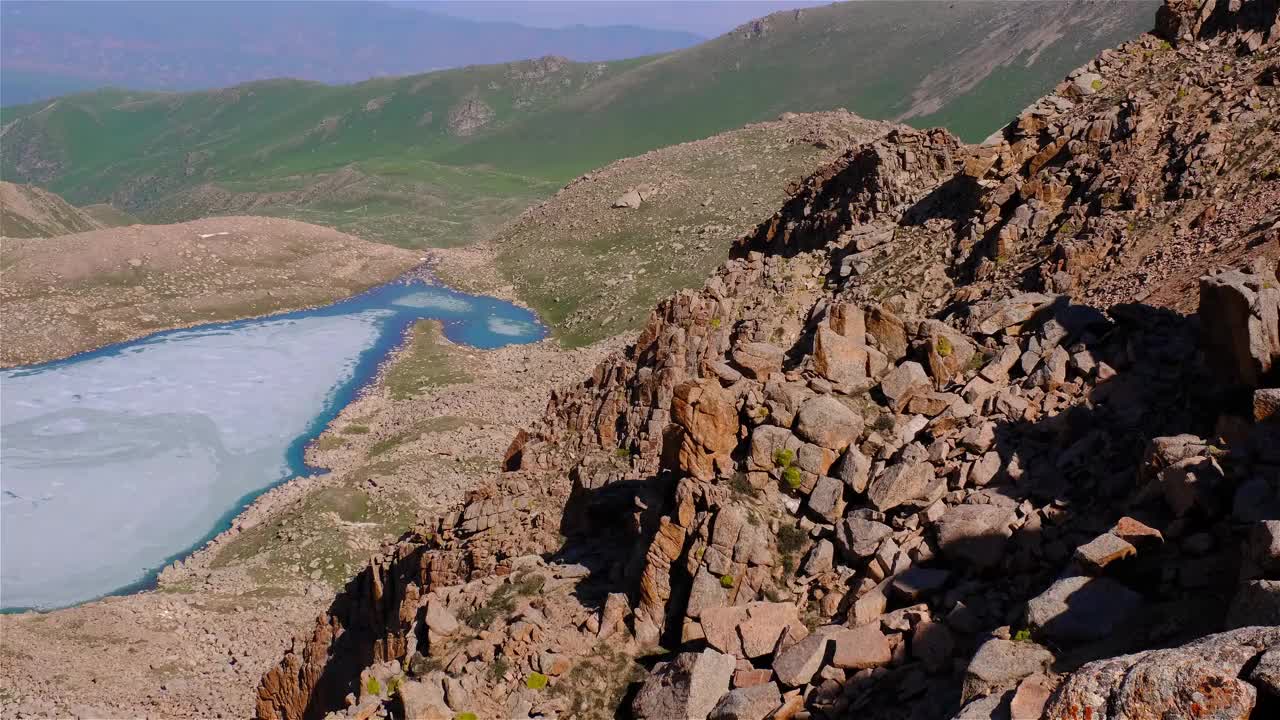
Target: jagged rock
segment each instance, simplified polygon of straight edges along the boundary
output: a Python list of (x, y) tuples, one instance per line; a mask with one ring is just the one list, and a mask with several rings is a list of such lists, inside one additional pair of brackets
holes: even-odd
[(854, 385), (867, 380), (868, 354), (864, 344), (853, 338), (847, 337), (828, 327), (820, 326), (815, 333), (813, 359), (815, 372), (834, 383)]
[(1049, 306), (1054, 297), (1037, 293), (1024, 293), (999, 302), (991, 307), (976, 326), (977, 331), (985, 335), (994, 335), (1003, 330), (1010, 329), (1016, 332), (1020, 331), (1021, 325), (1032, 319), (1036, 314)]
[(454, 715), (445, 700), (440, 684), (436, 682), (421, 682), (414, 680), (405, 680), (399, 686), (397, 692), (404, 709), (404, 717), (416, 720), (452, 720)]
[(1262, 388), (1254, 391), (1253, 398), (1253, 415), (1255, 422), (1280, 422), (1280, 388)]
[(693, 720), (705, 720), (729, 688), (729, 682), (734, 672), (736, 663), (733, 656), (707, 649), (699, 653), (691, 652), (680, 653), (671, 661), (658, 664), (641, 687), (632, 704), (632, 711), (638, 720), (668, 720), (672, 718), (689, 718)]
[(861, 307), (847, 303), (834, 303), (830, 308), (828, 314), (828, 323), (831, 329), (843, 336), (851, 339), (859, 344), (863, 344), (865, 340), (866, 330), (865, 314)]
[(1148, 651), (1089, 663), (1072, 673), (1053, 695), (1045, 709), (1045, 717), (1135, 718), (1220, 718), (1224, 720), (1246, 720), (1256, 703), (1257, 689), (1239, 677), (1243, 667), (1266, 650), (1280, 643), (1280, 627), (1249, 627), (1205, 637), (1178, 648)]
[(728, 453), (737, 444), (738, 416), (735, 398), (718, 383), (710, 378), (680, 384), (675, 388), (672, 403), (672, 419), (683, 429), (677, 449), (675, 462), (679, 468), (700, 479), (707, 480), (715, 478), (717, 462), (729, 467)]
[(1280, 646), (1272, 646), (1260, 657), (1258, 662), (1248, 677), (1250, 681), (1275, 697), (1280, 697)]
[(709, 720), (763, 720), (782, 705), (782, 697), (775, 682), (766, 682), (761, 684), (734, 689), (724, 696), (708, 716)]
[(799, 687), (808, 683), (819, 670), (825, 658), (831, 637), (841, 629), (837, 627), (824, 626), (792, 645), (782, 650), (776, 657), (773, 664), (774, 673), (783, 685), (789, 687)]
[(939, 590), (945, 586), (951, 575), (950, 571), (939, 568), (912, 567), (896, 575), (891, 581), (891, 586), (897, 594), (912, 602)]
[(796, 431), (801, 437), (822, 447), (841, 452), (862, 433), (863, 425), (862, 417), (843, 403), (833, 397), (824, 395), (809, 399), (802, 404), (798, 413)]
[(851, 445), (840, 458), (835, 465), (833, 475), (843, 482), (853, 492), (857, 494), (865, 492), (869, 481), (871, 466), (870, 460), (856, 446)]
[(783, 428), (790, 428), (794, 422), (795, 416), (803, 402), (814, 394), (802, 383), (769, 382), (765, 389), (765, 404), (769, 411), (769, 418), (770, 422)]
[(937, 523), (938, 546), (941, 551), (948, 556), (969, 563), (979, 570), (997, 566), (1003, 558), (1007, 541), (1011, 534), (1010, 523), (1015, 519), (1010, 508), (991, 505), (961, 505), (948, 510)]
[(710, 607), (702, 609), (700, 613), (700, 622), (708, 645), (721, 652), (737, 656), (743, 655), (738, 629), (739, 624), (747, 619), (747, 609), (742, 606), (733, 606), (729, 607)]
[(1141, 596), (1118, 582), (1106, 577), (1090, 577), (1077, 575), (1058, 579), (1045, 591), (1027, 603), (1027, 620), (1029, 625), (1046, 636), (1063, 642), (1096, 640), (1108, 636), (1130, 617), (1142, 604)]
[(892, 534), (892, 528), (882, 523), (851, 516), (837, 527), (837, 544), (843, 557), (850, 563), (874, 555), (882, 540)]
[(887, 639), (876, 622), (852, 628), (839, 630), (832, 637), (835, 651), (831, 663), (837, 667), (848, 670), (859, 670), (887, 665), (892, 659), (892, 650)]
[(1268, 285), (1262, 277), (1238, 271), (1231, 271), (1203, 277), (1200, 281), (1200, 313), (1206, 344), (1213, 350), (1206, 355), (1231, 381), (1253, 387), (1258, 386), (1280, 359), (1280, 290), (1273, 281)]
[(1104, 533), (1093, 540), (1076, 548), (1074, 557), (1086, 567), (1097, 572), (1111, 563), (1136, 554), (1136, 548), (1130, 543), (1111, 533)]
[(642, 195), (635, 189), (633, 188), (628, 190), (612, 202), (612, 207), (616, 209), (619, 208), (636, 209), (640, 208), (643, 203)]
[(895, 313), (883, 305), (876, 305), (868, 310), (865, 317), (866, 332), (875, 339), (877, 346), (888, 358), (891, 363), (895, 363), (907, 355), (908, 341), (904, 323)]
[(840, 480), (826, 476), (821, 476), (818, 480), (808, 499), (808, 509), (822, 521), (833, 525), (840, 519), (843, 509), (843, 502), (842, 498), (844, 487)]
[(932, 465), (926, 462), (908, 463), (904, 462), (892, 466), (871, 481), (867, 493), (867, 498), (876, 509), (884, 511), (912, 501), (925, 499), (935, 482), (935, 478)]
[(930, 388), (929, 379), (922, 366), (914, 361), (909, 361), (901, 364), (887, 374), (881, 381), (881, 391), (889, 402), (890, 407), (897, 411), (903, 409), (910, 398), (916, 393), (927, 392)]
[(1045, 672), (1054, 659), (1053, 653), (1033, 642), (1022, 642), (993, 638), (982, 644), (969, 662), (965, 675), (962, 693), (963, 702), (968, 702), (974, 698), (1007, 690), (1020, 680), (1033, 674)]
[(758, 379), (765, 379), (770, 375), (781, 371), (785, 357), (783, 350), (771, 344), (763, 342), (749, 342), (736, 345), (732, 354), (732, 361), (745, 371), (748, 376)]
[(1009, 715), (1011, 720), (1026, 718), (1034, 719), (1041, 718), (1045, 707), (1053, 692), (1057, 688), (1057, 683), (1047, 675), (1037, 673), (1027, 677), (1019, 683), (1009, 704)]
[(922, 323), (922, 332), (927, 353), (929, 372), (938, 388), (944, 387), (954, 379), (963, 375), (975, 354), (974, 346), (967, 337), (940, 321), (929, 320)]
[(822, 539), (817, 542), (811, 550), (801, 568), (802, 575), (815, 576), (829, 571), (833, 568), (834, 552), (834, 547), (830, 540)]
[(758, 602), (747, 605), (748, 618), (739, 624), (738, 631), (745, 657), (752, 659), (764, 656), (774, 651), (780, 638), (789, 628), (794, 629), (801, 626), (798, 609), (793, 603), (778, 603)]
[(460, 626), (456, 618), (440, 600), (432, 599), (427, 604), (424, 620), (430, 633), (430, 640), (433, 644), (437, 638), (442, 639), (456, 633)]

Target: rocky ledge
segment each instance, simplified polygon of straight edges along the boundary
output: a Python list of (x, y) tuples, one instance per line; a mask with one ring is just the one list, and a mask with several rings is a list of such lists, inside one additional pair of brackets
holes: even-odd
[[(260, 718), (350, 717), (813, 718), (1269, 718), (1280, 706), (1276, 667), (1280, 635), (1280, 219), (1276, 2), (1170, 2), (1161, 11), (1160, 32), (1104, 53), (981, 147), (966, 147), (944, 131), (900, 129), (853, 149), (809, 178), (775, 216), (742, 239), (706, 286), (662, 301), (633, 346), (604, 360), (584, 383), (552, 394), (544, 419), (512, 441), (502, 472), (462, 503), (384, 549), (261, 683), (257, 707)], [(1251, 151), (1228, 154), (1228, 138)]]

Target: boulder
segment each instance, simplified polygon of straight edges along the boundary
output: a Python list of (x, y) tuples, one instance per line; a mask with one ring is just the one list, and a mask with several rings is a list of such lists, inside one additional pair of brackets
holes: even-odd
[(840, 401), (828, 395), (820, 395), (804, 402), (798, 411), (796, 431), (800, 437), (823, 447), (839, 452), (844, 450), (861, 435), (863, 427), (862, 417)]
[(847, 303), (833, 303), (828, 312), (828, 324), (830, 328), (842, 336), (853, 340), (861, 345), (865, 343), (866, 328), (865, 315), (861, 307)]
[(894, 363), (906, 356), (908, 348), (907, 334), (903, 321), (892, 311), (883, 305), (877, 305), (868, 309), (865, 315), (866, 332), (874, 339), (880, 351), (886, 355), (890, 362)]
[(732, 361), (750, 377), (758, 379), (764, 379), (774, 373), (781, 371), (785, 356), (783, 350), (769, 343), (761, 342), (749, 342), (736, 345), (731, 354)]
[(825, 658), (831, 636), (841, 629), (833, 626), (824, 626), (794, 644), (782, 650), (774, 659), (773, 670), (779, 681), (786, 687), (800, 687), (807, 684), (819, 670)]
[(1003, 559), (1007, 542), (1012, 534), (1010, 524), (1015, 518), (1011, 508), (992, 505), (960, 505), (947, 510), (936, 526), (939, 549), (950, 558), (961, 560), (978, 569), (985, 569), (997, 566)]
[(918, 362), (909, 361), (901, 364), (885, 375), (881, 382), (881, 392), (888, 401), (890, 407), (896, 411), (902, 410), (914, 394), (928, 392), (931, 388), (928, 376), (923, 368)]
[(709, 720), (763, 720), (782, 705), (782, 697), (776, 683), (766, 681), (765, 683), (736, 689), (731, 691), (722, 698), (708, 716)]
[(865, 492), (869, 481), (871, 462), (856, 446), (851, 444), (834, 466), (833, 475), (844, 483), (853, 492), (859, 494)]
[(1109, 532), (1101, 535), (1089, 542), (1076, 548), (1074, 555), (1075, 559), (1088, 569), (1095, 571), (1099, 571), (1111, 563), (1136, 554), (1136, 548), (1129, 542)]
[(688, 718), (692, 720), (705, 720), (729, 689), (729, 682), (737, 664), (733, 656), (708, 649), (701, 652), (681, 652), (671, 661), (658, 664), (645, 681), (632, 703), (632, 714), (639, 720), (668, 720), (672, 718)]
[(1280, 644), (1280, 627), (1249, 627), (1208, 636), (1177, 648), (1146, 651), (1087, 663), (1072, 673), (1051, 697), (1045, 708), (1044, 717), (1143, 718), (1213, 718), (1219, 720), (1245, 720), (1251, 717), (1257, 698), (1257, 689), (1241, 677), (1243, 669), (1267, 650)]
[(950, 629), (943, 623), (925, 620), (916, 624), (912, 631), (910, 644), (912, 657), (918, 660), (931, 672), (937, 672), (949, 666), (955, 646), (955, 639)]
[(415, 680), (403, 680), (397, 688), (397, 692), (404, 709), (404, 717), (416, 720), (452, 720), (454, 714), (446, 703), (441, 684), (437, 682), (423, 682)]
[(813, 359), (814, 369), (819, 375), (836, 384), (857, 384), (867, 380), (868, 354), (864, 343), (842, 335), (834, 330), (824, 326), (819, 326), (815, 334)]
[(898, 462), (870, 482), (866, 497), (877, 510), (884, 511), (912, 501), (925, 499), (935, 482), (935, 477), (932, 465), (927, 462)]
[(1042, 593), (1028, 602), (1026, 616), (1030, 626), (1046, 636), (1061, 642), (1093, 641), (1106, 637), (1115, 631), (1138, 610), (1142, 602), (1141, 596), (1111, 578), (1074, 575), (1059, 579)]
[(859, 670), (887, 665), (892, 659), (892, 649), (878, 622), (875, 622), (849, 629), (838, 630), (832, 637), (834, 648), (832, 664), (839, 668), (849, 670)]
[(1227, 627), (1236, 628), (1254, 625), (1263, 625), (1280, 626), (1280, 580), (1252, 580), (1240, 585), (1229, 607), (1227, 617)]
[(675, 448), (669, 449), (664, 445), (664, 454), (669, 457), (674, 449), (675, 461), (678, 468), (699, 479), (708, 480), (715, 477), (717, 465), (732, 466), (727, 454), (737, 445), (738, 415), (736, 401), (732, 393), (722, 388), (717, 380), (709, 377), (680, 384), (675, 388), (672, 403), (672, 419), (683, 431)]
[(613, 209), (619, 208), (636, 209), (640, 208), (643, 202), (642, 195), (635, 189), (633, 188), (628, 190), (622, 195), (615, 199), (612, 204)]
[(844, 484), (839, 480), (826, 476), (818, 477), (816, 485), (808, 498), (808, 509), (819, 520), (828, 524), (834, 524), (840, 519), (844, 507), (843, 496)]
[(1262, 276), (1236, 270), (1200, 278), (1199, 312), (1206, 348), (1206, 360), (1223, 374), (1228, 382), (1257, 387), (1280, 360), (1280, 289)]
[(929, 371), (939, 389), (947, 385), (954, 379), (963, 376), (976, 352), (974, 346), (966, 336), (940, 321), (929, 320), (922, 323), (921, 333), (923, 335)]
[(1009, 329), (1016, 333), (1020, 331), (1022, 325), (1051, 304), (1054, 297), (1038, 293), (1026, 293), (1003, 300), (990, 307), (977, 324), (977, 331), (985, 335), (993, 335), (1003, 330)]
[(747, 618), (739, 623), (738, 630), (745, 658), (755, 659), (770, 654), (776, 649), (779, 639), (788, 628), (802, 627), (797, 607), (791, 603), (754, 602), (746, 606)]
[(1035, 643), (992, 638), (981, 645), (970, 661), (965, 673), (962, 694), (964, 703), (977, 697), (999, 693), (1011, 688), (1019, 681), (1033, 674), (1045, 672), (1054, 660), (1053, 654), (1045, 648)]
[(892, 528), (882, 523), (851, 516), (837, 527), (837, 544), (842, 556), (847, 562), (852, 563), (874, 555), (882, 540), (892, 534)]

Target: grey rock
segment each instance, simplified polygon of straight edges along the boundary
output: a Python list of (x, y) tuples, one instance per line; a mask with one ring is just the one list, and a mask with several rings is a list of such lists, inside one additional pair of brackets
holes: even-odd
[(892, 534), (892, 528), (885, 524), (870, 520), (849, 516), (837, 527), (837, 544), (843, 557), (851, 563), (874, 555), (882, 540)]
[(868, 499), (876, 509), (884, 511), (912, 501), (925, 499), (934, 483), (935, 477), (932, 465), (926, 462), (907, 463), (903, 462), (890, 467), (883, 473), (871, 481), (867, 494)]
[(833, 475), (839, 479), (855, 493), (863, 493), (867, 488), (870, 474), (871, 462), (857, 447), (851, 445), (836, 463), (833, 469)]
[(837, 522), (843, 509), (843, 496), (844, 484), (839, 480), (826, 476), (821, 476), (818, 480), (808, 499), (808, 509), (823, 522), (833, 524)]
[(1227, 614), (1227, 627), (1237, 628), (1255, 625), (1280, 626), (1280, 580), (1251, 580), (1241, 585), (1232, 601)]
[(789, 687), (799, 687), (808, 683), (819, 670), (825, 658), (831, 636), (840, 629), (827, 626), (821, 628), (780, 652), (774, 660), (773, 667), (775, 674), (780, 682)]
[(834, 650), (832, 664), (839, 668), (857, 670), (878, 667), (889, 664), (892, 659), (892, 650), (878, 623), (872, 623), (849, 629), (840, 630), (833, 635)]
[(863, 428), (863, 418), (846, 405), (833, 397), (824, 395), (811, 398), (802, 404), (797, 415), (797, 425), (796, 430), (800, 437), (823, 447), (838, 451), (842, 451), (858, 438)]
[(672, 718), (689, 718), (693, 720), (705, 720), (727, 691), (737, 662), (733, 656), (708, 649), (701, 652), (682, 652), (669, 662), (659, 664), (646, 680), (632, 703), (632, 712), (637, 719), (650, 720), (668, 720)]
[(948, 510), (936, 525), (939, 549), (950, 558), (964, 561), (980, 569), (995, 567), (1003, 559), (1007, 542), (1012, 533), (1010, 525), (1015, 515), (1010, 508), (991, 505), (959, 505)]
[(760, 685), (732, 690), (722, 698), (708, 716), (709, 720), (763, 720), (781, 705), (782, 697), (776, 683), (768, 682)]
[(1118, 582), (1106, 577), (1091, 577), (1075, 575), (1059, 579), (1042, 593), (1027, 603), (1027, 620), (1031, 627), (1060, 642), (1087, 641), (1100, 639), (1108, 636), (1137, 611), (1142, 602), (1141, 596)]
[(929, 378), (924, 369), (918, 362), (908, 361), (897, 366), (881, 379), (881, 391), (889, 402), (890, 407), (896, 411), (903, 409), (912, 396), (917, 393), (926, 392), (932, 389)]
[(1044, 672), (1054, 660), (1053, 654), (1045, 648), (1033, 642), (1022, 642), (993, 638), (983, 643), (970, 661), (966, 670), (962, 693), (963, 701), (1012, 689), (1017, 682), (1031, 674)]

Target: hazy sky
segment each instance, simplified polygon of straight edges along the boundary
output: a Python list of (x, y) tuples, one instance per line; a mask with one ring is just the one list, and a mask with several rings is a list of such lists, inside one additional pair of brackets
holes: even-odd
[(426, 0), (416, 3), (430, 9), (459, 17), (480, 20), (510, 21), (538, 27), (561, 27), (571, 25), (635, 25), (653, 28), (687, 31), (710, 37), (722, 34), (751, 19), (777, 11), (828, 4), (824, 2), (785, 0), (463, 0)]

